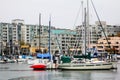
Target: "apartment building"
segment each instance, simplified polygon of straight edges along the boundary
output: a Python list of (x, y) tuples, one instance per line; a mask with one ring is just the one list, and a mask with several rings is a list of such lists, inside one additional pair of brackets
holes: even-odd
[[(10, 50), (11, 49), (12, 39), (12, 25), (9, 23), (0, 23), (0, 50), (1, 52), (0, 53), (3, 54), (4, 50), (4, 49), (8, 48)], [(9, 53), (6, 54), (10, 54), (11, 50)]]
[(109, 36), (112, 36), (117, 35), (118, 32), (119, 34), (120, 30), (120, 25), (107, 25), (107, 32)]
[[(107, 25), (106, 25), (106, 22), (103, 21), (101, 23), (102, 24), (102, 27), (100, 26), (100, 23), (97, 21), (95, 22), (95, 25), (90, 25), (86, 27), (86, 32), (85, 32), (85, 28), (84, 25), (81, 25), (76, 27), (76, 30), (79, 33), (79, 36), (82, 38), (80, 39), (80, 46), (83, 46), (83, 43), (84, 43), (84, 38), (86, 38), (86, 43), (87, 45), (86, 46), (87, 46), (87, 48), (92, 48), (94, 44), (95, 45), (97, 43), (97, 40), (100, 38), (104, 36), (103, 29), (104, 29), (104, 31), (106, 31), (106, 27)], [(85, 33), (86, 33), (86, 36), (85, 36)], [(105, 33), (106, 34), (106, 32)], [(103, 28), (102, 28), (103, 27)]]
[(21, 33), (22, 29), (21, 31), (22, 26), (24, 26), (24, 20), (18, 19), (14, 19), (16, 20), (12, 20), (12, 26), (13, 24), (12, 31), (12, 39), (13, 43), (17, 43), (15, 42), (19, 43), (20, 40), (21, 42), (21, 38), (22, 36), (21, 35), (22, 31)]
[[(68, 49), (69, 46), (70, 48), (72, 44), (72, 47), (74, 42), (71, 40), (73, 40), (73, 36), (76, 37), (74, 36), (75, 34), (76, 33), (71, 30), (63, 29), (56, 29), (53, 27), (51, 27), (51, 30), (50, 35), (51, 33), (50, 37), (50, 41), (51, 53), (53, 53), (54, 55), (55, 51), (59, 51), (60, 52), (65, 51), (65, 53)], [(49, 35), (48, 28), (49, 30), (48, 26), (43, 26), (43, 29), (41, 30), (43, 30), (41, 34), (40, 35), (40, 47), (47, 49), (49, 48)], [(39, 35), (36, 35), (34, 39), (34, 43), (33, 41), (34, 44), (31, 46), (37, 46), (38, 48), (39, 44)]]
[[(22, 41), (26, 44), (28, 44), (32, 47), (34, 48), (34, 53), (35, 51), (35, 49), (39, 47), (48, 49), (49, 45), (48, 47), (49, 42), (49, 38), (48, 34), (49, 26), (42, 26), (44, 25), (38, 26), (40, 25), (25, 24), (24, 20), (18, 19), (14, 19), (16, 20), (12, 20), (12, 23), (0, 23), (0, 33), (1, 33), (0, 37), (1, 45), (7, 46), (8, 45), (12, 47), (13, 46), (19, 47), (20, 46), (20, 42)], [(56, 50), (63, 51), (67, 52), (69, 47), (72, 51), (73, 50), (77, 47), (79, 49), (81, 49), (83, 45), (84, 41), (84, 27), (82, 26), (77, 26), (75, 30), (65, 29), (60, 29), (53, 27), (51, 27), (51, 53), (54, 53)], [(97, 42), (99, 38), (104, 37), (104, 34), (106, 34), (106, 36), (110, 35), (115, 34), (118, 32), (120, 32), (119, 30), (120, 26), (111, 25), (111, 26), (106, 24), (106, 22), (102, 21), (102, 25), (103, 29), (101, 27), (99, 22), (95, 22), (95, 25), (90, 25), (89, 28), (87, 26), (87, 37), (86, 35), (88, 45), (86, 45), (90, 48), (94, 47)], [(39, 36), (39, 29), (40, 31), (40, 37)], [(13, 48), (14, 49), (9, 49), (11, 50), (15, 49)], [(104, 30), (105, 33), (103, 33)], [(40, 39), (40, 43), (39, 40), (39, 38)], [(12, 51), (11, 52), (12, 54)]]
[(113, 50), (113, 51), (109, 53), (113, 53), (120, 54), (120, 37), (110, 37), (106, 38), (108, 39), (108, 43), (105, 37), (102, 38), (101, 37), (98, 41), (97, 45), (97, 49), (99, 53), (105, 53), (107, 49), (109, 49)]
[[(74, 30), (69, 30), (69, 29), (56, 29), (56, 30), (52, 30), (52, 34), (55, 41), (55, 42), (51, 44), (55, 44), (56, 41), (56, 44), (57, 45), (55, 49), (57, 50), (58, 49), (59, 50), (59, 52), (63, 53), (64, 52), (67, 53), (69, 49), (75, 49), (76, 46), (78, 46), (78, 44), (79, 42), (77, 42), (78, 38), (76, 32)], [(80, 46), (78, 48), (80, 48)], [(57, 48), (57, 47), (59, 47)], [(59, 49), (58, 49), (59, 48)]]

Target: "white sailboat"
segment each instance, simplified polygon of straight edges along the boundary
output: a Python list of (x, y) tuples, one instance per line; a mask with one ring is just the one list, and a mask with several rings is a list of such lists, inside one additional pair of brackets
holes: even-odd
[[(86, 57), (85, 57), (81, 60), (78, 58), (72, 60), (70, 57), (66, 56), (64, 56), (63, 58), (62, 56), (61, 62), (58, 66), (59, 69), (64, 70), (101, 70), (112, 69), (113, 68), (113, 64), (109, 62), (96, 60), (97, 59), (94, 60), (90, 59), (86, 59)], [(84, 27), (84, 34), (85, 36), (83, 37), (86, 37), (86, 25), (88, 27), (89, 25), (88, 20), (89, 22), (88, 18), (89, 18), (88, 14), (89, 10), (90, 9), (87, 9), (88, 11), (86, 11), (86, 8), (85, 7), (85, 12)], [(85, 39), (84, 42), (84, 54), (85, 56), (87, 52), (86, 49), (86, 38), (83, 39)], [(87, 0), (87, 7), (88, 5), (88, 1), (90, 0)]]
[(113, 68), (112, 63), (102, 62), (97, 63), (99, 62), (96, 63), (93, 63), (89, 62), (91, 63), (67, 63), (59, 64), (59, 67), (57, 68), (64, 70), (105, 70), (112, 69)]

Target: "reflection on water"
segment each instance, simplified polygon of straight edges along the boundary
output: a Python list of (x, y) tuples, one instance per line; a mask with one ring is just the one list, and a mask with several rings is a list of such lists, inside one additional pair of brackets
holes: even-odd
[(8, 79), (9, 80), (117, 80), (120, 78), (116, 77), (117, 73), (115, 70), (115, 72), (113, 71), (33, 71), (32, 75), (30, 76), (24, 76), (16, 78)]
[(31, 76), (29, 77), (22, 77), (10, 79), (7, 80), (35, 80), (34, 77), (33, 75), (33, 77)]
[[(120, 77), (119, 76), (120, 73), (119, 66), (118, 64), (118, 69), (116, 70), (105, 70), (101, 71), (103, 70), (99, 71), (66, 71), (54, 70), (38, 71), (34, 71), (29, 68), (29, 65), (23, 64), (5, 64), (1, 65), (0, 63), (1, 70), (0, 68), (0, 80), (119, 80)], [(3, 67), (8, 67), (5, 69), (3, 69)]]

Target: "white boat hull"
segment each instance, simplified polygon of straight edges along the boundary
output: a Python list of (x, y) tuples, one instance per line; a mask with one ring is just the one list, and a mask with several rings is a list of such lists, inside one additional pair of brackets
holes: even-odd
[(44, 65), (42, 64), (46, 65), (46, 69), (50, 69), (54, 68), (54, 67), (53, 63), (48, 60), (50, 59), (32, 59), (34, 60), (29, 60), (26, 62), (30, 65), (39, 65), (41, 64)]
[(95, 64), (81, 63), (80, 64), (74, 63), (70, 64), (72, 63), (65, 63), (63, 64), (59, 64), (58, 68), (64, 70), (101, 70), (112, 69), (113, 67), (114, 66), (110, 63), (104, 64)]

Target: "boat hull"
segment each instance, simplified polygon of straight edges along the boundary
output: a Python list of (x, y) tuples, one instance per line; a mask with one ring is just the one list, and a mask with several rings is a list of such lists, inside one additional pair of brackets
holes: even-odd
[(64, 70), (106, 70), (114, 68), (112, 67), (114, 66), (110, 63), (104, 64), (80, 64), (82, 63), (78, 64), (65, 63), (63, 64), (59, 64), (58, 68)]
[(29, 67), (32, 68), (35, 70), (42, 70), (46, 69), (46, 65), (44, 64), (34, 64), (31, 66)]

